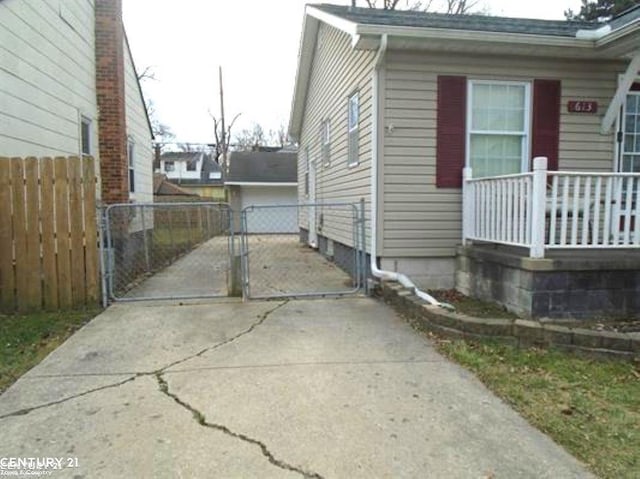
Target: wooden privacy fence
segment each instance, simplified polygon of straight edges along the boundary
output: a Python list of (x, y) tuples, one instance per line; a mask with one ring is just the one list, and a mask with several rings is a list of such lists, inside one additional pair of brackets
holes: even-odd
[(3, 312), (69, 309), (98, 304), (99, 294), (98, 241), (96, 218), (96, 184), (95, 163), (93, 158), (0, 158), (0, 307)]

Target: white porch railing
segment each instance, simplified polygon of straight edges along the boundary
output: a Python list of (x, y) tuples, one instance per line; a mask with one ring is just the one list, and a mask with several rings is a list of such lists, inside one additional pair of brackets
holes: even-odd
[(463, 187), (463, 240), (490, 242), (529, 248), (531, 257), (542, 258), (548, 249), (640, 248), (640, 208), (636, 208), (640, 186), (640, 174), (626, 173), (607, 173), (547, 171), (547, 158), (534, 158), (534, 172), (496, 177), (474, 179), (470, 168), (465, 168)]

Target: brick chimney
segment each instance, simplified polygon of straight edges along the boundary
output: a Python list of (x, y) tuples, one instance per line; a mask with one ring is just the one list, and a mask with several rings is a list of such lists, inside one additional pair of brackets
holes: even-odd
[(129, 201), (129, 195), (125, 98), (124, 52), (123, 47), (124, 33), (122, 19), (122, 0), (95, 0), (95, 40), (97, 101), (99, 116), (98, 128), (100, 164), (102, 191), (102, 201), (107, 204), (125, 202)]

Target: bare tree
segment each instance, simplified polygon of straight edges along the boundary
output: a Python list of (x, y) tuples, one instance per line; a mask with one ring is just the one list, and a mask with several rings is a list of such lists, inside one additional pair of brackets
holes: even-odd
[(269, 130), (269, 136), (272, 141), (274, 145), (277, 145), (283, 148), (283, 147), (294, 144), (288, 133), (286, 123), (281, 123), (278, 128), (274, 131), (275, 130)]
[[(161, 122), (158, 118), (156, 107), (152, 99), (147, 99), (147, 95), (143, 95), (144, 101), (152, 132), (157, 144), (162, 148), (165, 143), (170, 143), (175, 137), (175, 135), (169, 126)], [(147, 80), (157, 81), (153, 67), (147, 65), (137, 76), (138, 81), (141, 85)]]
[(233, 126), (241, 114), (240, 113), (236, 114), (230, 123), (224, 127), (224, 132), (223, 129), (223, 124), (222, 119), (215, 116), (209, 111), (209, 114), (213, 121), (214, 125), (214, 133), (215, 141), (213, 154), (216, 162), (220, 164), (222, 169), (226, 172), (227, 170), (226, 160), (230, 146), (230, 142)]
[(253, 123), (252, 127), (243, 129), (240, 133), (236, 134), (234, 141), (234, 148), (238, 150), (250, 150), (255, 149), (260, 146), (266, 146), (268, 140), (266, 135), (262, 126), (256, 123)]
[(145, 101), (145, 105), (149, 119), (153, 135), (157, 143), (161, 144), (168, 143), (175, 139), (175, 135), (169, 126), (161, 122), (158, 118), (154, 102), (150, 99)]
[(156, 80), (155, 72), (153, 71), (153, 67), (151, 66), (146, 66), (142, 71), (142, 72), (137, 74), (137, 78), (139, 82), (141, 82), (145, 80)]
[(241, 132), (237, 133), (234, 139), (233, 146), (234, 150), (255, 150), (261, 147), (275, 147), (284, 148), (285, 146), (294, 144), (288, 135), (285, 123), (281, 123), (277, 129), (269, 129), (267, 132), (259, 123), (253, 123), (252, 127), (243, 129)]
[(481, 0), (441, 0), (443, 1), (432, 0), (418, 1), (406, 0), (403, 5), (399, 0), (382, 0), (381, 6), (378, 7), (378, 0), (365, 0), (369, 8), (381, 8), (385, 10), (396, 10), (402, 8), (415, 11), (438, 11), (450, 14), (467, 14), (479, 4)]
[[(399, 2), (399, 0), (383, 0), (381, 8), (385, 10), (395, 10)], [(377, 0), (366, 0), (366, 2), (369, 8), (378, 8), (377, 5)]]

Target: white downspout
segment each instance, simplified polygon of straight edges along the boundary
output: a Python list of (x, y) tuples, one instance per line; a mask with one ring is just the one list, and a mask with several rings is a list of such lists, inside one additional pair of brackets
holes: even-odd
[(378, 267), (377, 260), (377, 238), (378, 188), (378, 164), (379, 158), (378, 147), (379, 125), (378, 127), (379, 78), (380, 70), (386, 53), (388, 42), (388, 35), (384, 33), (381, 37), (381, 42), (374, 61), (374, 68), (372, 76), (372, 142), (371, 148), (372, 152), (371, 181), (371, 249), (370, 257), (372, 261), (370, 265), (373, 276), (380, 279), (398, 282), (403, 286), (410, 289), (420, 298), (426, 301), (430, 304), (440, 306), (449, 309), (453, 309), (453, 307), (445, 303), (441, 303), (425, 292), (420, 290), (407, 276), (401, 273), (383, 270)]

